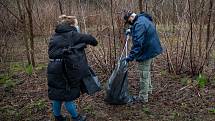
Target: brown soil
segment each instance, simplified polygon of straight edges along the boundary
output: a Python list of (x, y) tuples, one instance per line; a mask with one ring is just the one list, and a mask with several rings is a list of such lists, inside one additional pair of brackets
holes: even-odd
[[(215, 106), (215, 85), (211, 80), (204, 89), (200, 89), (194, 82), (186, 86), (181, 84), (181, 77), (172, 75), (162, 70), (158, 62), (155, 62), (152, 73), (152, 77), (154, 88), (152, 95), (150, 95), (149, 102), (144, 104), (137, 103), (132, 105), (111, 105), (105, 104), (104, 99), (105, 92), (104, 90), (91, 97), (87, 95), (83, 95), (77, 102), (80, 108), (79, 107), (80, 112), (84, 113), (88, 116), (88, 121), (164, 121), (168, 120), (187, 121), (215, 121), (215, 113), (211, 110), (214, 110)], [(23, 73), (20, 73), (13, 77), (14, 78), (20, 80), (20, 83), (10, 90), (6, 92), (3, 87), (1, 87), (0, 112), (0, 121), (44, 121), (53, 120), (50, 107), (50, 102), (47, 96), (47, 92), (46, 69), (42, 69), (31, 76), (29, 76)], [(132, 94), (137, 94), (139, 89), (138, 74), (135, 70), (136, 67), (129, 70), (129, 88)], [(67, 116), (68, 114), (63, 108), (63, 111)], [(102, 80), (104, 87), (106, 81)]]

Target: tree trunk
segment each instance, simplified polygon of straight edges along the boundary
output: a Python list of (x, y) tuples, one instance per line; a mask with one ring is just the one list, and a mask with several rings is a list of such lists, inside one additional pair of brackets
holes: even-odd
[(28, 0), (24, 2), (28, 17), (28, 23), (29, 21), (28, 26), (29, 30), (28, 34), (29, 32), (30, 47), (30, 51), (31, 63), (33, 67), (35, 67), (35, 63), (34, 52), (34, 39), (33, 26), (33, 22), (32, 9), (32, 5), (31, 0)]
[(16, 0), (18, 10), (20, 18), (21, 21), (20, 21), (22, 25), (23, 31), (23, 38), (25, 42), (26, 52), (26, 54), (29, 66), (31, 63), (30, 54), (29, 50), (30, 52), (29, 45), (28, 36), (28, 32), (26, 24), (25, 16), (22, 11), (21, 7), (20, 0)]
[(215, 39), (213, 40), (211, 46), (209, 47), (210, 38), (211, 28), (210, 30), (211, 26), (212, 13), (213, 5), (213, 0), (210, 0), (209, 6), (208, 17), (207, 28), (206, 35), (207, 33), (206, 40), (206, 44), (205, 48), (206, 54), (201, 67), (200, 66), (199, 72), (202, 72), (204, 68), (205, 64), (209, 63), (208, 62), (208, 59), (211, 49), (213, 46)]
[(207, 28), (207, 32), (206, 45), (206, 49), (205, 47), (206, 53), (206, 58), (204, 59), (208, 60), (209, 52), (206, 51), (209, 49), (210, 35), (211, 22), (212, 16), (213, 0), (210, 0), (210, 5), (208, 13), (208, 17)]
[(195, 75), (195, 72), (193, 60), (194, 59), (193, 56), (193, 43), (194, 45), (193, 40), (193, 18), (191, 17), (193, 17), (191, 9), (191, 5), (190, 0), (188, 0), (189, 11), (189, 15), (190, 23), (189, 22), (190, 26), (190, 53), (189, 51), (190, 57), (189, 56), (190, 62), (190, 67), (191, 65), (190, 69), (191, 68), (192, 75)]
[(113, 8), (113, 0), (111, 0), (111, 12), (112, 26), (113, 33), (114, 41), (114, 67), (115, 69), (116, 57), (116, 43), (115, 30), (114, 21)]
[(148, 4), (147, 0), (145, 0), (145, 10), (147, 13), (148, 9)]
[(144, 0), (139, 0), (139, 11), (142, 12), (143, 10), (143, 3), (142, 5), (143, 1)]
[(60, 10), (61, 16), (63, 13), (63, 9), (62, 5), (61, 0), (58, 0)]

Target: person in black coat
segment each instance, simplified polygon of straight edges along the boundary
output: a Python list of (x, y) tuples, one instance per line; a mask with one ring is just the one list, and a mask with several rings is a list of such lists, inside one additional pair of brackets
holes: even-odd
[(48, 83), (48, 96), (51, 101), (52, 99), (52, 105), (53, 113), (55, 117), (56, 121), (64, 121), (65, 119), (61, 114), (61, 106), (64, 101), (64, 103), (66, 108), (71, 115), (74, 121), (85, 121), (86, 117), (79, 115), (76, 110), (76, 106), (74, 100), (80, 97), (81, 85), (81, 81), (88, 73), (88, 65), (87, 60), (84, 49), (88, 44), (94, 46), (98, 44), (96, 40), (93, 36), (86, 34), (82, 34), (78, 32), (77, 21), (76, 17), (63, 15), (59, 17), (60, 21), (56, 27), (55, 32), (50, 40), (48, 52), (49, 58), (49, 62), (47, 71)]

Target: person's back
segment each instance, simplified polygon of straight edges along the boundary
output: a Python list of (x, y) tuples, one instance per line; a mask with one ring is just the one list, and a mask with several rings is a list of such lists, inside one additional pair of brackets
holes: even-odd
[[(65, 105), (65, 106), (68, 111), (73, 119), (73, 120), (78, 121), (84, 121), (87, 119), (84, 117), (79, 115), (76, 110), (76, 106), (73, 100), (77, 99), (80, 95), (80, 91), (81, 79), (85, 77), (84, 76), (83, 72), (88, 72), (88, 65), (84, 49), (88, 43), (89, 44), (95, 46), (97, 45), (97, 42), (95, 38), (90, 35), (84, 34), (82, 34), (77, 31), (77, 27), (75, 25), (75, 21), (73, 21), (77, 18), (64, 16), (65, 18), (61, 20), (59, 24), (57, 26), (54, 34), (50, 40), (48, 52), (50, 61), (49, 62), (47, 71), (48, 81), (48, 96), (51, 101), (52, 99), (52, 107), (54, 116), (56, 121), (64, 121), (65, 119), (61, 114), (61, 106), (64, 101)], [(82, 55), (78, 57), (75, 64), (71, 66), (71, 63), (67, 63), (71, 60), (75, 58), (72, 57), (77, 57), (77, 55)], [(81, 64), (77, 62), (82, 62), (83, 67), (87, 67), (85, 68), (78, 68), (80, 67), (75, 68), (76, 64)], [(78, 49), (78, 53), (72, 53), (73, 49), (72, 48), (80, 44), (82, 45), (77, 47), (79, 48), (73, 48), (76, 50)], [(76, 73), (72, 73), (74, 72), (74, 69)]]
[[(68, 24), (62, 23), (64, 24), (59, 24), (56, 28), (55, 32), (56, 32), (51, 40), (50, 44), (49, 45), (49, 58), (54, 59), (63, 59), (63, 58), (67, 59), (69, 58), (75, 60), (74, 57), (79, 56), (80, 56), (80, 59), (76, 60), (75, 62), (71, 60), (70, 59), (71, 63), (66, 67), (67, 71), (71, 71), (69, 75), (70, 77), (70, 79), (77, 80), (82, 80), (80, 79), (88, 74), (88, 72), (87, 67), (88, 69), (87, 60), (85, 54), (84, 48), (85, 48), (87, 44), (93, 45), (93, 46), (97, 45), (97, 42), (95, 38), (90, 35), (84, 34), (79, 33), (74, 26), (69, 26)], [(66, 49), (64, 48), (70, 48), (71, 49), (79, 44), (80, 46), (81, 47), (77, 48), (76, 55), (72, 54), (61, 53)], [(78, 67), (75, 69), (76, 65)]]
[(138, 14), (135, 19), (133, 25), (131, 29), (132, 36), (132, 40), (140, 41), (138, 42), (141, 43), (141, 51), (139, 51), (139, 55), (138, 53), (136, 59), (138, 61), (143, 61), (154, 57), (158, 55), (162, 52), (162, 48), (160, 42), (157, 31), (156, 30), (155, 26), (150, 16), (146, 16), (143, 12), (142, 14)]

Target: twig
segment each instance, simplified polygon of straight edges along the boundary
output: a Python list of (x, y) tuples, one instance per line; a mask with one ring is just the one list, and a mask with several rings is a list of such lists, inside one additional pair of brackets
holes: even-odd
[(0, 1), (0, 4), (13, 16), (21, 23), (22, 23), (22, 20), (17, 16), (5, 5)]
[(179, 91), (181, 91), (189, 87), (190, 87), (190, 85), (186, 85), (188, 86), (185, 86), (179, 89)]

